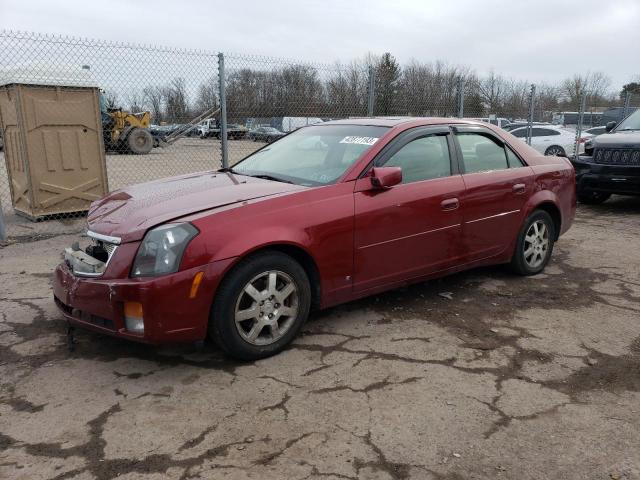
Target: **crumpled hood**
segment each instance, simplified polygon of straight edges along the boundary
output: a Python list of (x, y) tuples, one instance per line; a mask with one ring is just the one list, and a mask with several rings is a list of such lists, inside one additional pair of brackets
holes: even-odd
[(121, 238), (123, 242), (140, 240), (148, 229), (165, 222), (191, 214), (231, 204), (304, 189), (302, 186), (238, 175), (211, 171), (169, 178), (132, 186), (117, 190), (92, 203), (88, 215), (88, 224), (91, 231)]

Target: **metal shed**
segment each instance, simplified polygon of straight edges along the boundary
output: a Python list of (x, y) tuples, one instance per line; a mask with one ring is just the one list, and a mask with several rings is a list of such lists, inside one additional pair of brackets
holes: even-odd
[(10, 186), (12, 203), (16, 212), (32, 219), (37, 219), (53, 215), (86, 211), (90, 203), (107, 193), (108, 187), (99, 103), (99, 89), (88, 71), (78, 67), (42, 65), (27, 65), (0, 71), (0, 126), (4, 139), (5, 159)]

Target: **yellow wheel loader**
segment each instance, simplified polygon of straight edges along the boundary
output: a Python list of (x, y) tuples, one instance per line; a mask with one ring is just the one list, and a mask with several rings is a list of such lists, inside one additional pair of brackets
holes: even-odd
[(128, 152), (136, 154), (147, 154), (152, 150), (154, 141), (151, 132), (149, 131), (150, 121), (150, 112), (132, 113), (118, 109), (110, 109), (103, 113), (102, 119), (104, 139), (107, 150), (112, 150), (122, 153)]
[(152, 149), (154, 142), (153, 136), (149, 130), (150, 124), (150, 112), (131, 113), (118, 108), (108, 108), (105, 96), (101, 93), (100, 98), (100, 109), (102, 124), (104, 143), (107, 151), (114, 151), (121, 153), (148, 154)]

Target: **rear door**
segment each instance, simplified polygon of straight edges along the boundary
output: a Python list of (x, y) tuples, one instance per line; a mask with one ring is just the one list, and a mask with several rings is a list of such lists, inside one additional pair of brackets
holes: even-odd
[(518, 156), (514, 151), (488, 128), (474, 127), (455, 127), (455, 136), (465, 190), (462, 200), (463, 213), (462, 244), (468, 262), (494, 256), (504, 251), (516, 236), (520, 227), (523, 207), (533, 188), (533, 172)]
[(455, 160), (453, 140), (448, 127), (440, 126), (414, 129), (400, 136), (382, 152), (374, 162), (375, 166), (397, 166), (402, 168), (403, 183), (385, 190), (372, 190), (369, 176), (365, 175), (357, 181), (354, 195), (355, 207), (355, 258), (354, 291), (363, 291), (395, 283), (445, 268), (457, 262), (461, 254), (460, 242), (462, 215), (460, 208), (460, 197), (464, 192), (464, 185)]

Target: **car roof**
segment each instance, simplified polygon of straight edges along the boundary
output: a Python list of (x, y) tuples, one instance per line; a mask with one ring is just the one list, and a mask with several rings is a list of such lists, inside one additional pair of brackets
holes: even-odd
[[(533, 123), (532, 126), (534, 128), (543, 129), (547, 129), (563, 131), (568, 131), (570, 130), (560, 125), (546, 124), (539, 124)], [(527, 128), (527, 124), (525, 124), (512, 130), (513, 131)]]
[(405, 124), (413, 124), (414, 126), (427, 125), (456, 124), (464, 123), (471, 124), (484, 124), (484, 122), (468, 119), (437, 117), (409, 117), (403, 116), (393, 117), (360, 117), (345, 119), (335, 120), (314, 124), (309, 126), (340, 125), (354, 125), (373, 126), (394, 127)]

